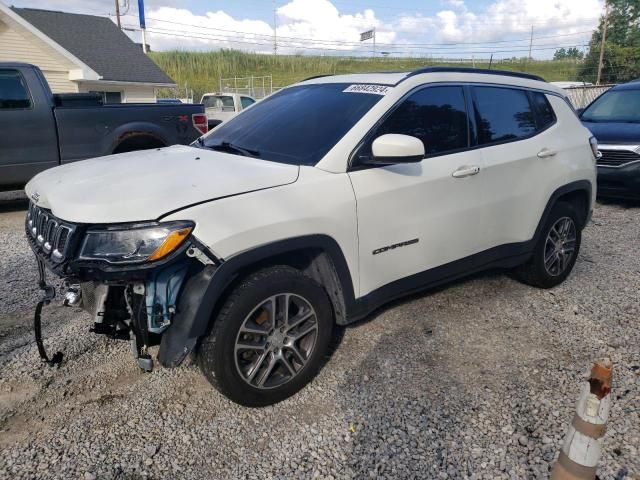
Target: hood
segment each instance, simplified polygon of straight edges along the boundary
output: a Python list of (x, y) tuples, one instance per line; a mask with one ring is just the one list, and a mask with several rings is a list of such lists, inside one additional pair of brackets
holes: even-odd
[(634, 123), (620, 123), (588, 122), (584, 121), (583, 125), (590, 130), (600, 144), (640, 144), (640, 124)]
[(187, 146), (175, 146), (161, 149), (133, 152), (81, 161), (53, 168), (40, 173), (27, 184), (25, 190), (30, 199), (38, 198), (37, 205), (46, 208), (50, 208), (55, 216), (66, 221), (84, 223), (111, 223), (153, 220), (167, 213), (190, 205), (220, 198), (292, 183), (296, 181), (299, 171), (299, 166), (278, 163)]

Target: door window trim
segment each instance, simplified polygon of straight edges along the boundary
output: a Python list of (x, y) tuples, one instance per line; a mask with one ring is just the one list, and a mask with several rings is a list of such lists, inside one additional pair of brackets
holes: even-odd
[(545, 128), (538, 131), (539, 116), (539, 112), (536, 106), (533, 102), (530, 93), (533, 92), (539, 92), (547, 95), (545, 91), (526, 87), (514, 86), (507, 86), (499, 84), (479, 84), (475, 83), (467, 85), (470, 87), (474, 111), (473, 119), (477, 123), (475, 106), (476, 98), (474, 88), (479, 87), (499, 88), (513, 90), (519, 90), (524, 91), (534, 116), (534, 120), (536, 124), (534, 132), (526, 136), (513, 139), (509, 139), (501, 141), (480, 144), (479, 139), (476, 134), (476, 145), (472, 149), (484, 148), (522, 141), (530, 139), (542, 133), (557, 124), (557, 116), (551, 105), (554, 116), (554, 121)]
[(543, 95), (545, 99), (551, 110), (553, 117), (553, 121), (548, 124), (543, 128), (538, 129), (537, 132), (541, 133), (545, 131), (557, 123), (557, 117), (556, 113), (548, 99), (546, 98), (546, 94), (543, 92), (539, 92), (528, 90), (527, 93), (529, 97), (529, 101), (534, 108), (534, 112), (536, 124), (538, 126), (542, 119), (542, 113), (538, 105), (534, 102), (533, 95), (535, 93), (539, 93)]
[(424, 160), (462, 152), (469, 150), (471, 146), (471, 128), (468, 107), (468, 99), (465, 84), (457, 82), (434, 82), (417, 86), (407, 92), (390, 107), (384, 114), (366, 133), (349, 155), (348, 159), (347, 172), (363, 170), (371, 168), (378, 168), (384, 165), (372, 165), (368, 164), (358, 165), (354, 165), (355, 158), (358, 152), (370, 139), (375, 132), (400, 106), (407, 98), (414, 94), (426, 89), (438, 87), (459, 87), (462, 91), (464, 99), (465, 112), (467, 116), (467, 147), (450, 150), (425, 156)]
[(346, 172), (365, 170), (372, 168), (381, 168), (385, 165), (353, 165), (354, 161), (358, 151), (368, 140), (373, 133), (410, 95), (426, 88), (446, 86), (454, 86), (463, 88), (465, 99), (465, 106), (467, 110), (468, 128), (468, 147), (426, 156), (424, 160), (441, 156), (448, 155), (526, 140), (530, 139), (544, 132), (557, 124), (557, 115), (551, 104), (554, 115), (554, 121), (545, 128), (525, 137), (486, 144), (478, 144), (477, 125), (474, 109), (472, 116), (470, 112), (475, 108), (474, 103), (473, 87), (491, 87), (521, 90), (525, 92), (534, 113), (537, 126), (539, 116), (537, 108), (530, 98), (529, 92), (539, 92), (546, 96), (550, 95), (555, 96), (566, 102), (574, 110), (566, 98), (558, 93), (538, 88), (534, 88), (515, 85), (508, 85), (497, 83), (471, 82), (457, 82), (446, 81), (442, 82), (433, 82), (417, 86), (407, 92), (390, 107), (384, 114), (366, 133), (349, 155)]
[(19, 107), (1, 108), (0, 106), (0, 111), (25, 111), (34, 109), (34, 103), (33, 96), (29, 87), (28, 83), (25, 78), (23, 74), (20, 70), (13, 68), (1, 68), (0, 72), (16, 73), (21, 80), (26, 92), (29, 99), (29, 107)]

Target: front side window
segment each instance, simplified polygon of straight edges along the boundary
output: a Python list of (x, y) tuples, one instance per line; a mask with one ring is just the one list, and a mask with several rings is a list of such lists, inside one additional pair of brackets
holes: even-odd
[(244, 109), (256, 102), (251, 98), (247, 97), (241, 97), (241, 104), (243, 109)]
[(350, 84), (338, 83), (324, 83), (297, 86), (286, 88), (264, 99), (213, 130), (199, 142), (201, 147), (278, 162), (299, 165), (316, 165), (336, 144), (383, 96), (371, 93), (349, 91)]
[(31, 101), (29, 92), (23, 77), (17, 70), (0, 70), (0, 109), (23, 109), (31, 107)]
[(358, 153), (359, 161), (365, 161), (371, 154), (371, 142), (381, 135), (388, 134), (402, 134), (412, 136), (421, 140), (424, 144), (426, 156), (434, 156), (463, 149), (469, 147), (469, 124), (466, 110), (463, 86), (441, 86), (424, 88), (412, 94), (400, 103), (375, 131), (370, 140)]
[(527, 94), (525, 90), (497, 87), (473, 87), (474, 97), (474, 103), (479, 145), (499, 143), (520, 139), (533, 135), (536, 131), (536, 118)]
[(612, 90), (605, 93), (588, 106), (581, 116), (581, 120), (588, 122), (610, 122), (633, 123), (640, 123), (640, 88), (632, 90)]

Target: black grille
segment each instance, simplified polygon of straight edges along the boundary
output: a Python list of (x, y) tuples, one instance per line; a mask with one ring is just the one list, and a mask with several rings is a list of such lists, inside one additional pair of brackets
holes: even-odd
[(597, 162), (598, 165), (605, 166), (613, 166), (615, 167), (624, 165), (628, 163), (640, 160), (640, 155), (634, 151), (628, 150), (612, 150), (600, 149), (602, 156)]
[(43, 209), (31, 203), (27, 214), (26, 225), (27, 232), (35, 242), (45, 255), (49, 256), (54, 262), (61, 262), (65, 259), (68, 252), (71, 236), (76, 227), (61, 221), (51, 214), (50, 211)]

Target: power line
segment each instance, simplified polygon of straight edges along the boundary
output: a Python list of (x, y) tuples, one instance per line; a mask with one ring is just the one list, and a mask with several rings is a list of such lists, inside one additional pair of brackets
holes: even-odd
[[(230, 42), (250, 45), (271, 46), (271, 42), (261, 41), (240, 40), (235, 37), (224, 36), (219, 34), (207, 34), (199, 33), (191, 34), (155, 27), (148, 27), (147, 31), (154, 34), (221, 42)], [(515, 48), (500, 50), (487, 50), (488, 47), (477, 47), (484, 50), (472, 50), (466, 51), (441, 48), (423, 48), (424, 52), (439, 54), (445, 53), (458, 55), (473, 54), (506, 53), (512, 53), (527, 52), (529, 48)], [(279, 46), (297, 50), (332, 51), (345, 53), (350, 52), (360, 52), (363, 47), (345, 48), (318, 47), (301, 45), (292, 42), (281, 42)], [(589, 46), (587, 44), (574, 44), (570, 45), (553, 45), (537, 46), (531, 49), (537, 51), (555, 50), (560, 48), (583, 47)], [(406, 53), (415, 54), (418, 52), (410, 52), (402, 49), (406, 47), (401, 44), (399, 45), (391, 45), (391, 49), (394, 53), (399, 54)], [(137, 28), (132, 28), (128, 26), (128, 30), (137, 30)]]
[[(476, 42), (454, 42), (432, 43), (400, 43), (405, 47), (417, 46), (422, 47), (454, 46), (459, 45), (489, 45), (510, 43), (523, 42), (529, 42), (530, 37), (517, 39)], [(162, 19), (147, 17), (148, 20), (206, 30), (211, 30), (244, 35), (251, 35), (257, 37), (262, 37), (271, 39), (275, 38), (273, 34), (264, 34), (226, 29), (215, 27), (193, 24)], [(280, 35), (277, 39), (288, 40), (293, 40), (303, 42), (309, 42), (342, 45), (358, 46), (359, 42), (350, 42), (337, 40), (321, 39), (313, 39), (297, 37), (284, 36)], [(592, 34), (592, 30), (571, 33), (542, 36), (536, 37), (536, 40), (558, 38), (562, 38), (586, 34)], [(399, 43), (384, 43), (376, 42), (380, 46), (394, 46)], [(201, 32), (192, 32), (196, 34)]]

